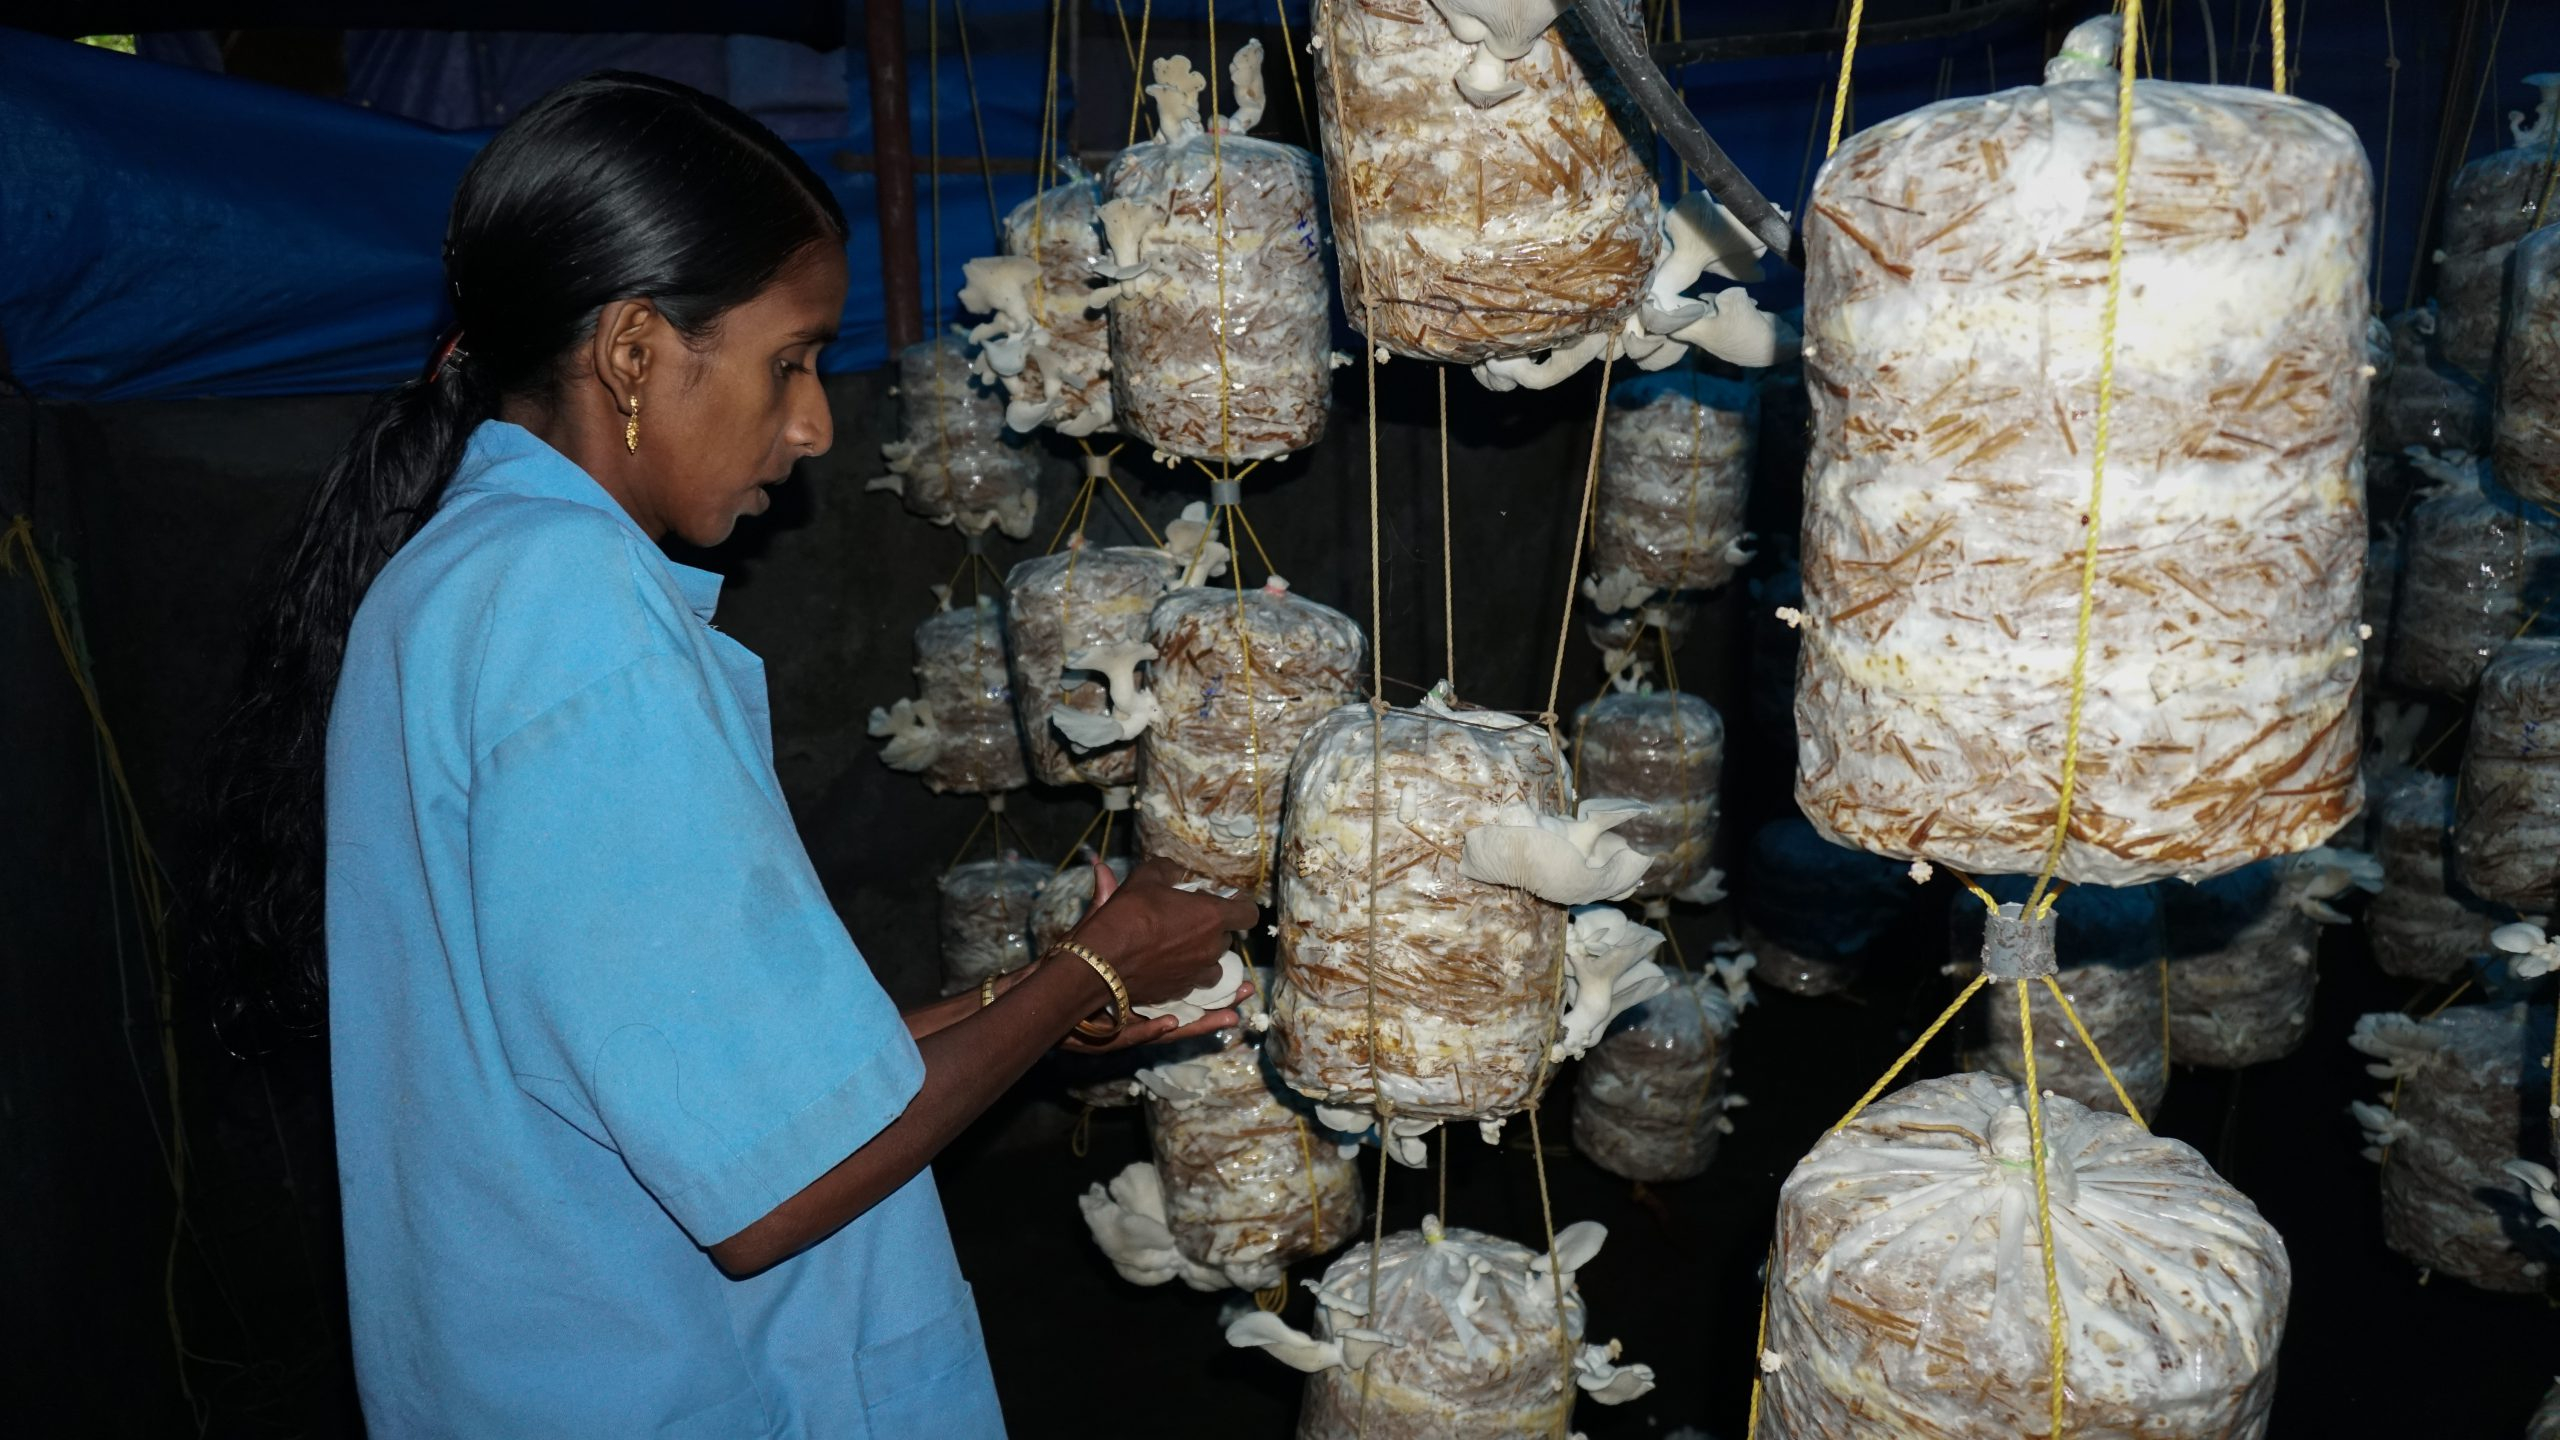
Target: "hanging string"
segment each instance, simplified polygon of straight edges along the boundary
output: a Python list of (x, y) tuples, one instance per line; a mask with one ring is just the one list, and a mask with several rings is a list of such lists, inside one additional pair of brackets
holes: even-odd
[(1225, 478), (1232, 463), (1232, 396), (1234, 387), (1230, 371), (1227, 335), (1229, 325), (1227, 273), (1228, 239), (1227, 187), (1222, 158), (1223, 125), (1220, 120), (1218, 78), (1221, 68), (1217, 34), (1217, 2), (1209, 0), (1207, 19), (1208, 59), (1208, 117), (1213, 194), (1214, 269), (1217, 279), (1217, 307), (1213, 328), (1218, 366), (1219, 402), (1218, 414), (1219, 436), (1218, 458), (1221, 478)]
[(2385, 67), (2387, 76), (2386, 120), (2380, 181), (2377, 191), (2377, 233), (2374, 251), (2372, 282), (2374, 310), (2379, 313), (2382, 307), (2382, 271), (2387, 244), (2389, 216), (2393, 208), (2390, 198), (2396, 124), (2397, 91), (2402, 66), (2396, 51), (2396, 30), (2390, 0), (2382, 0), (2386, 45)]
[(1616, 353), (1614, 345), (1604, 354), (1590, 439), (1585, 481), (1575, 528), (1575, 544), (1565, 580), (1566, 585), (1544, 718), (1551, 735), (1555, 731), (1562, 674), (1570, 637), (1576, 587), (1593, 510), (1599, 471), (1607, 400)]
[(1441, 568), (1443, 577), (1445, 666), (1443, 677), (1454, 697), (1456, 690), (1455, 679), (1456, 647), (1454, 613), (1454, 553), (1451, 522), (1450, 447), (1447, 394), (1447, 366), (1439, 366), (1434, 368), (1437, 387), (1440, 476), (1440, 513), (1442, 536)]
[(2046, 1153), (2042, 1096), (2038, 1086), (2028, 981), (2022, 977), (2016, 982), (2030, 1140), (2042, 1266), (2048, 1310), (2049, 1350), (2050, 1437), (2059, 1440), (2064, 1436), (2065, 1384), (2067, 1349), (2062, 1298), (2059, 1287)]
[[(1027, 249), (1036, 258), (1046, 245), (1045, 204), (1055, 160), (1055, 146), (1063, 138), (1059, 104), (1059, 36), (1064, 0), (1052, 0), (1042, 105), (1040, 148), (1035, 160), (1034, 191)], [(1031, 290), (1034, 324), (1046, 328), (1046, 263), (1034, 269)], [(991, 212), (993, 207), (992, 171), (989, 167), (989, 189)], [(996, 234), (1000, 246), (1004, 238), (1000, 225)]]
[(1863, 18), (1864, 0), (1852, 0), (1833, 104), (1825, 153), (1826, 159), (1836, 153), (1840, 142), (1850, 96), (1852, 70)]
[(2270, 0), (2269, 4), (2272, 60), (2271, 89), (2280, 96), (2288, 93), (2286, 30), (2286, 0)]
[(1003, 228), (998, 206), (994, 174), (978, 90), (975, 82), (973, 56), (965, 10), (965, 0), (953, 0), (956, 32), (959, 40), (970, 113), (976, 140), (990, 223), (990, 234), (1000, 248), (1003, 240)]
[(939, 24), (940, 0), (930, 0), (928, 7), (928, 93), (930, 242), (932, 262), (930, 285), (934, 293), (934, 321), (932, 334), (938, 338), (944, 330), (944, 293), (941, 239), (941, 153), (939, 140), (941, 113), (939, 101)]
[(2100, 355), (2089, 495), (2087, 502), (2074, 647), (2070, 670), (2063, 757), (2054, 831), (2043, 865), (2028, 898), (2027, 909), (2035, 909), (2054, 879), (2064, 858), (2076, 789), (2100, 538), (2106, 462), (2111, 435), (2117, 331), (2122, 289), (2125, 221), (2132, 161), (2133, 55), (2144, 0), (2127, 0), (2125, 32), (2119, 61), (2113, 191), (2110, 214), (2106, 279), (2100, 319)]
[(1137, 144), (1142, 104), (1146, 86), (1145, 61), (1153, 0), (1143, 0), (1141, 22), (1137, 44), (1138, 60), (1133, 65), (1133, 83), (1125, 145)]
[(1286, 12), (1286, 0), (1274, 0), (1282, 42), (1282, 47), (1290, 78), (1293, 99), (1302, 129), (1312, 141), (1315, 137), (1315, 127), (1306, 107), (1296, 62), (1296, 51)]

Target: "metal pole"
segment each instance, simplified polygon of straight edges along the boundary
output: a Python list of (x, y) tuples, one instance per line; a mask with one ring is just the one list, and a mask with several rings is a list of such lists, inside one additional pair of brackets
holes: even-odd
[(916, 232), (915, 163), (908, 110), (907, 55), (902, 0), (866, 0), (866, 42), (874, 139), (873, 173), (881, 255), (887, 345), (892, 357), (900, 350), (924, 339), (922, 284)]
[(1792, 227), (1760, 190), (1750, 182), (1698, 122), (1650, 56), (1642, 38), (1609, 3), (1577, 5), (1586, 30), (1621, 81), (1681, 159), (1698, 176), (1700, 184), (1778, 256), (1795, 261)]

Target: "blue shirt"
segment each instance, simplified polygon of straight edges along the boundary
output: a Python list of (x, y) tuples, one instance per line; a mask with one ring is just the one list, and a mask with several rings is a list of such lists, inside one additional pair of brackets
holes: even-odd
[(328, 735), (327, 917), (332, 1059), (354, 1358), (370, 1432), (381, 1437), (777, 1436), (969, 1439), (1003, 1434), (981, 1336), (928, 1171), (807, 1253), (744, 1282), (725, 1279), (705, 1253), (858, 1149), (902, 1112), (923, 1079), (918, 1051), (825, 897), (778, 789), (761, 662), (711, 626), (718, 577), (670, 562), (590, 477), (520, 426), (482, 425), (437, 514), (382, 570), (354, 622)]

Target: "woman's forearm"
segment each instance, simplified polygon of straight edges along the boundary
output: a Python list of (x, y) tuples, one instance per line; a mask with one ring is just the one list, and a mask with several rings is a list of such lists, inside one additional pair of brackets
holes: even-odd
[[(961, 994), (938, 999), (901, 1012), (901, 1017), (912, 1038), (919, 1041), (976, 1014), (986, 1003), (979, 988), (973, 987)], [(995, 989), (998, 996), (1008, 993), (1039, 966), (1035, 965), (1007, 972), (997, 978)]]
[[(1005, 986), (1003, 1003), (982, 1008), (976, 991), (912, 1011), (908, 1018), (926, 1067), (922, 1088), (897, 1120), (815, 1181), (741, 1232), (709, 1248), (714, 1261), (733, 1279), (757, 1273), (817, 1243), (904, 1185), (1083, 1018), (1112, 1002), (1109, 989), (1090, 967), (1079, 964), (1038, 964)], [(939, 1014), (956, 1000), (967, 1006), (946, 1019)], [(929, 1014), (939, 1023), (920, 1029), (920, 1018)]]

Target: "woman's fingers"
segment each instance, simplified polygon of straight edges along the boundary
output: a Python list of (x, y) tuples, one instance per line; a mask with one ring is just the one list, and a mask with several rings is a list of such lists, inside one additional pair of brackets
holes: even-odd
[(1121, 883), (1102, 856), (1097, 854), (1090, 857), (1090, 863), (1094, 872), (1095, 893), (1094, 904), (1098, 905), (1109, 900)]

